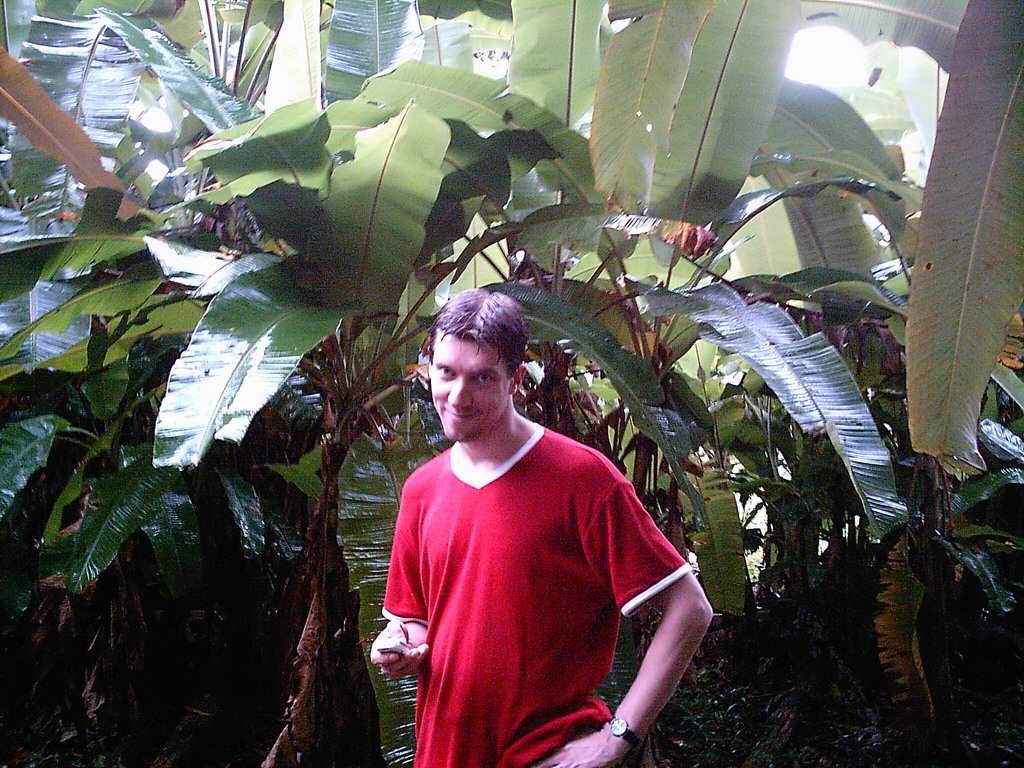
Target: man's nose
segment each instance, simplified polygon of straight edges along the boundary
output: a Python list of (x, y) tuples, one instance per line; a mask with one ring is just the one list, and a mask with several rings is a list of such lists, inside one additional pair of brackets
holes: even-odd
[(465, 382), (461, 377), (452, 382), (448, 397), (450, 403), (457, 405), (468, 401), (469, 395), (468, 389)]

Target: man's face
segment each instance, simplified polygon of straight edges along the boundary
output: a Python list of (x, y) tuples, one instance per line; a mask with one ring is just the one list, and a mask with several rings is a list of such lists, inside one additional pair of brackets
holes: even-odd
[(430, 367), (430, 379), (433, 402), (440, 417), (446, 436), (453, 441), (465, 442), (500, 437), (502, 430), (509, 428), (513, 408), (511, 398), (522, 377), (522, 369), (513, 376), (497, 352), (490, 346), (448, 335), (443, 335), (435, 341)]

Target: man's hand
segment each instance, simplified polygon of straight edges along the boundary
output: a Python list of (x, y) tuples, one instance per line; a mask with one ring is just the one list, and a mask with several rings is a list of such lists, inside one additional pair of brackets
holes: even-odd
[(601, 768), (617, 765), (628, 753), (630, 746), (624, 739), (613, 736), (608, 725), (600, 730), (575, 739), (542, 760), (534, 764), (531, 768)]
[(429, 651), (429, 647), (424, 641), (426, 637), (426, 627), (417, 623), (411, 622), (407, 625), (392, 619), (371, 645), (370, 661), (379, 667), (381, 674), (390, 679), (396, 679), (417, 673)]

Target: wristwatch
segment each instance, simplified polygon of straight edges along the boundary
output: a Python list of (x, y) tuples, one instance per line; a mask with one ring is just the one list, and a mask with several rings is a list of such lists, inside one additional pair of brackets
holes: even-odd
[(627, 721), (620, 717), (614, 717), (609, 724), (612, 735), (624, 739), (629, 743), (631, 747), (636, 747), (640, 745), (641, 739), (631, 730)]

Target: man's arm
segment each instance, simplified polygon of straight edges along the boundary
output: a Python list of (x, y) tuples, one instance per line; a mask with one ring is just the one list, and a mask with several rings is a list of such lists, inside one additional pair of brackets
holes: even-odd
[[(694, 575), (690, 572), (649, 601), (663, 610), (663, 617), (633, 683), (614, 714), (628, 722), (630, 728), (640, 737), (645, 735), (675, 690), (711, 621), (712, 609)], [(534, 768), (598, 768), (615, 764), (625, 756), (629, 749), (628, 741), (612, 735), (607, 723), (601, 730), (570, 742), (561, 749), (535, 764)]]
[[(429, 652), (429, 645), (426, 644), (427, 626), (417, 621), (400, 621), (392, 619), (371, 645), (370, 659), (372, 663), (378, 666), (382, 674), (390, 679), (397, 679), (401, 677), (418, 673)], [(392, 647), (397, 643), (404, 643), (409, 648), (400, 652), (381, 651), (382, 648)]]

